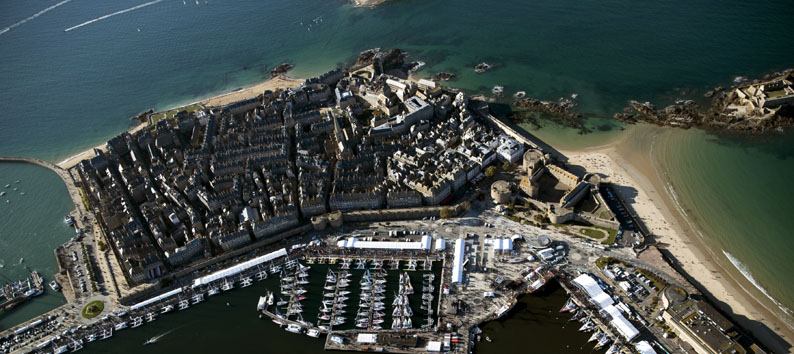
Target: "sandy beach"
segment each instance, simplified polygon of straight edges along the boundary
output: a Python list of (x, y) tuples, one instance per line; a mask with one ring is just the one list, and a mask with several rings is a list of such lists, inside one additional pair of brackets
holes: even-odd
[(202, 104), (208, 107), (225, 105), (234, 102), (255, 97), (261, 94), (266, 90), (284, 89), (297, 86), (301, 84), (306, 80), (303, 79), (293, 78), (285, 76), (279, 76), (256, 84), (252, 86), (224, 94), (202, 100), (194, 103)]
[[(306, 79), (293, 78), (282, 75), (271, 79), (266, 80), (251, 86), (201, 100), (165, 110), (168, 111), (178, 108), (198, 104), (206, 107), (221, 106), (238, 101), (253, 98), (261, 94), (266, 90), (284, 89), (294, 87), (303, 83)], [(94, 149), (99, 149), (105, 152), (105, 142), (92, 148), (76, 154), (56, 164), (61, 168), (68, 169), (76, 165), (82, 160), (94, 157)], [(129, 130), (130, 135), (147, 127), (149, 123), (141, 123)]]
[[(623, 139), (604, 146), (578, 151), (559, 151), (568, 158), (569, 165), (581, 166), (590, 171), (606, 175), (613, 184), (622, 187), (614, 188), (624, 201), (629, 201), (631, 206), (650, 232), (655, 235), (659, 247), (670, 251), (687, 273), (705, 288), (720, 309), (729, 314), (734, 314), (733, 319), (775, 353), (792, 351), (790, 344), (794, 334), (794, 330), (767, 308), (774, 304), (764, 304), (766, 298), (751, 285), (741, 283), (747, 282), (737, 270), (721, 265), (707, 250), (707, 245), (696, 236), (692, 226), (676, 208), (671, 196), (664, 186), (651, 159), (651, 146), (658, 128), (632, 127), (628, 129), (643, 129), (637, 132), (628, 132)], [(638, 149), (637, 139), (644, 141), (642, 148)]]

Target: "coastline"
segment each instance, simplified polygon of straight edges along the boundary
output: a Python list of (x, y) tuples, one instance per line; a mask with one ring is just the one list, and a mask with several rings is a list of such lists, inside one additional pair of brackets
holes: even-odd
[[(647, 227), (656, 237), (657, 242), (673, 254), (680, 266), (716, 299), (715, 305), (727, 313), (743, 327), (775, 352), (789, 351), (791, 347), (786, 343), (780, 343), (780, 339), (790, 342), (794, 335), (792, 328), (765, 304), (769, 299), (760, 299), (752, 292), (761, 292), (742, 285), (744, 277), (737, 269), (720, 264), (718, 256), (710, 252), (702, 239), (697, 238), (695, 228), (677, 208), (653, 161), (653, 144), (664, 128), (640, 126), (632, 126), (630, 131), (620, 135), (616, 140), (604, 145), (576, 150), (558, 150), (568, 158), (569, 164), (582, 166), (589, 171), (605, 174), (618, 185), (631, 188), (615, 189), (629, 204)], [(287, 88), (300, 84), (304, 80), (287, 77), (276, 77), (255, 84), (251, 86), (178, 106), (165, 111), (196, 104), (208, 106), (217, 106), (255, 97), (264, 91)], [(93, 147), (59, 162), (57, 166), (66, 169), (71, 168), (84, 159), (93, 157)], [(127, 131), (133, 133), (145, 128), (149, 124), (141, 123)], [(759, 322), (769, 325), (769, 331), (758, 327)], [(639, 146), (632, 146), (632, 139), (640, 141)], [(638, 129), (642, 129), (643, 139), (638, 139)], [(94, 147), (105, 151), (104, 143)]]
[[(296, 86), (302, 83), (305, 79), (291, 77), (284, 75), (270, 78), (250, 86), (214, 96), (166, 109), (160, 112), (153, 112), (155, 114), (197, 104), (205, 106), (222, 106), (237, 101), (253, 98), (261, 94), (266, 90), (271, 90), (284, 89)], [(105, 151), (105, 143), (100, 143), (99, 145), (75, 154), (57, 163), (57, 166), (64, 169), (68, 169), (75, 166), (82, 160), (94, 157), (94, 149)], [(148, 123), (143, 122), (126, 131), (132, 135), (148, 126)]]
[(679, 266), (707, 292), (706, 296), (719, 308), (728, 314), (747, 331), (774, 352), (790, 352), (794, 331), (787, 321), (778, 314), (776, 305), (756, 288), (742, 285), (749, 282), (739, 270), (730, 265), (720, 263), (719, 256), (710, 251), (704, 239), (697, 237), (697, 229), (676, 206), (670, 191), (666, 187), (653, 154), (653, 148), (661, 134), (665, 134), (664, 128), (641, 125), (630, 127), (628, 132), (607, 145), (577, 150), (560, 150), (568, 159), (568, 164), (581, 166), (592, 172), (602, 173), (609, 176), (609, 180), (625, 188), (615, 188), (616, 192), (626, 201), (654, 236), (659, 247), (670, 252)]

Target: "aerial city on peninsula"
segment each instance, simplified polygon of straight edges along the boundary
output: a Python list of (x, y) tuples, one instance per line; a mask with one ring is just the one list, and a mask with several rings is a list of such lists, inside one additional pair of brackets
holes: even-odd
[[(742, 300), (734, 283), (729, 283), (680, 231), (657, 189), (623, 158), (608, 150), (559, 150), (524, 128), (542, 116), (585, 134), (576, 94), (554, 101), (532, 98), (524, 91), (507, 92), (501, 84), (476, 92), (455, 87), (455, 73), (418, 74), (425, 64), (399, 49), (361, 51), (352, 64), (328, 66), (325, 73), (304, 79), (289, 76), (294, 65), (287, 62), (267, 70), (271, 78), (259, 84), (162, 111), (149, 110), (134, 117), (136, 126), (59, 163), (33, 157), (0, 155), (3, 165), (33, 165), (52, 171), (66, 187), (72, 207), (57, 221), (74, 233), (54, 249), (55, 269), (40, 267), (23, 257), (0, 262), (0, 317), (26, 313), (0, 326), (0, 353), (62, 353), (83, 350), (150, 352), (187, 333), (178, 333), (185, 315), (211, 307), (264, 332), (260, 339), (312, 341), (312, 351), (496, 353), (487, 346), (501, 343), (492, 323), (502, 323), (506, 332), (515, 316), (543, 316), (547, 328), (568, 331), (542, 352), (633, 353), (774, 353), (791, 351), (788, 324)], [(656, 125), (655, 129), (705, 129), (755, 135), (781, 131), (794, 123), (794, 73), (782, 71), (755, 80), (739, 79), (732, 86), (711, 88), (699, 101), (676, 99), (660, 110), (650, 102), (629, 101), (629, 107), (610, 118), (627, 125)], [(29, 181), (1, 177), (0, 199), (12, 210)], [(487, 75), (499, 66), (483, 62), (467, 68), (467, 75)], [(26, 310), (47, 296), (58, 296), (61, 301), (37, 313)], [(354, 5), (373, 12), (393, 2), (359, 0)], [(24, 28), (22, 21), (0, 32), (9, 36)], [(66, 29), (74, 33), (107, 17)], [(502, 344), (516, 353), (529, 344)], [(504, 115), (505, 104), (514, 112)]]

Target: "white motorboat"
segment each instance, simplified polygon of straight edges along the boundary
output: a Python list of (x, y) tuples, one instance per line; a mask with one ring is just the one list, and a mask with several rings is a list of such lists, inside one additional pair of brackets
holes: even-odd
[(288, 324), (286, 328), (285, 329), (286, 331), (294, 333), (299, 334), (303, 332), (303, 328), (301, 326), (294, 324)]

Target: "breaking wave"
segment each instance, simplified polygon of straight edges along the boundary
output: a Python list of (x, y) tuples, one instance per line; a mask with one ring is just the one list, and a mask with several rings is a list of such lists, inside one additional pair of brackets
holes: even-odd
[(790, 316), (794, 315), (793, 311), (785, 306), (772, 297), (768, 292), (753, 276), (746, 265), (740, 261), (727, 251), (722, 250), (723, 253), (739, 272), (751, 283), (777, 306), (781, 310), (785, 313)]

